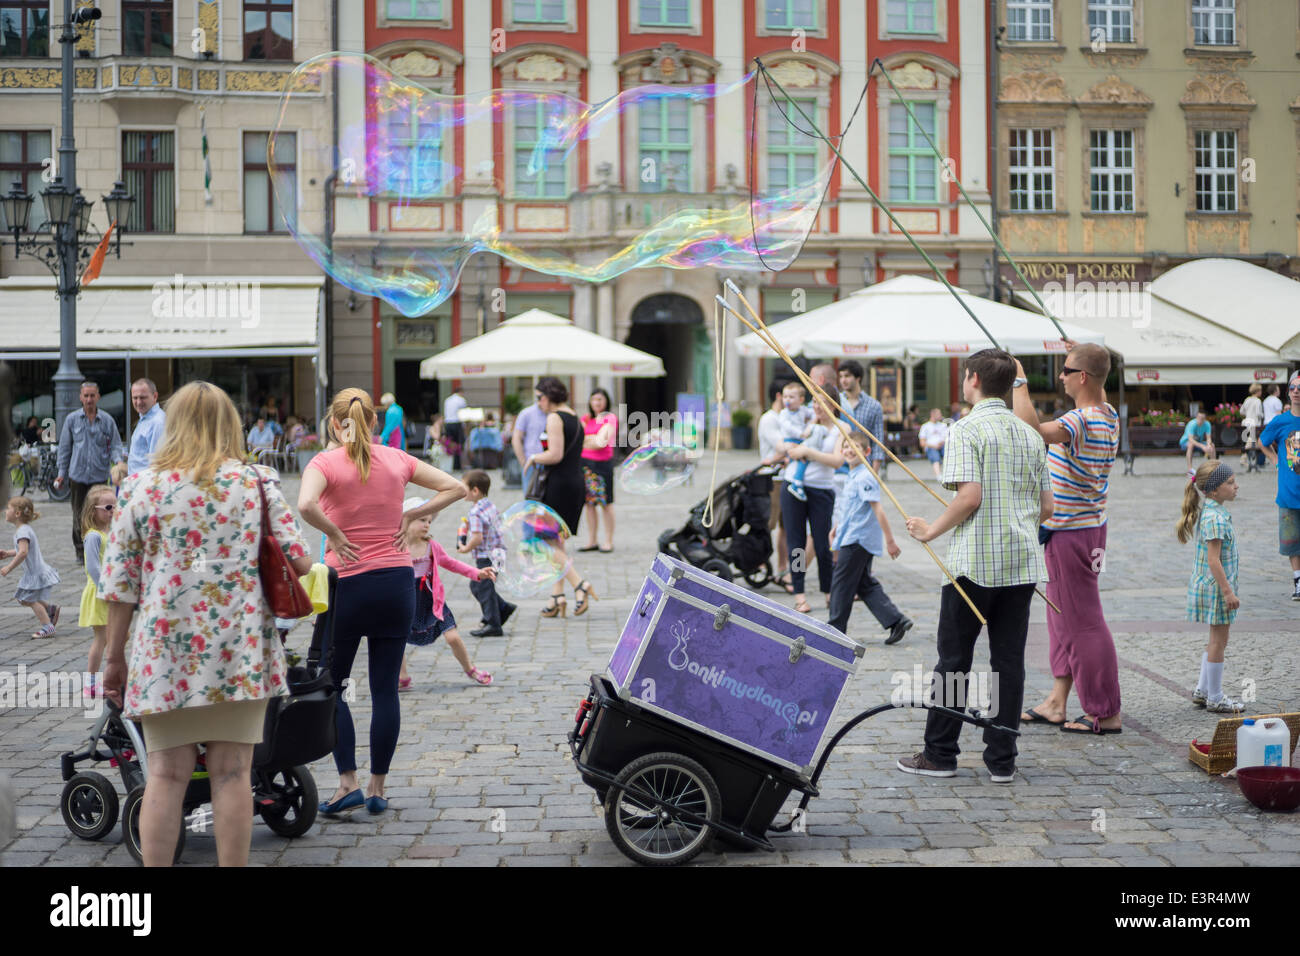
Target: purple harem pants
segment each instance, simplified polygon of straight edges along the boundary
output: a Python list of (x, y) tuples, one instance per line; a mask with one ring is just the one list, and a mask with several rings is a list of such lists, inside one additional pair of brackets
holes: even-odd
[(1121, 702), (1116, 651), (1112, 635), (1105, 621), (1099, 591), (1099, 575), (1104, 556), (1108, 528), (1100, 527), (1055, 531), (1045, 546), (1045, 559), (1049, 576), (1046, 592), (1048, 599), (1060, 609), (1060, 614), (1048, 607), (1047, 615), (1051, 669), (1054, 677), (1071, 677), (1083, 710), (1098, 722), (1121, 712)]

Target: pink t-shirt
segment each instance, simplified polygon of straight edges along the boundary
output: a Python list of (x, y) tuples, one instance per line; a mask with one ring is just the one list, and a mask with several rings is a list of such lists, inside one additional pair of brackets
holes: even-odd
[(603, 461), (611, 459), (614, 453), (614, 442), (617, 438), (617, 418), (612, 412), (605, 412), (593, 419), (590, 415), (585, 415), (581, 418), (585, 436), (595, 435), (608, 423), (612, 423), (615, 431), (611, 444), (601, 449), (584, 449), (581, 458), (592, 461)]
[(400, 527), (405, 490), (418, 465), (417, 459), (403, 451), (383, 445), (371, 444), (371, 465), (368, 479), (363, 485), (355, 466), (347, 456), (347, 448), (339, 448), (316, 455), (307, 467), (319, 469), (328, 483), (320, 498), (320, 503), (326, 515), (359, 551), (359, 560), (344, 567), (331, 549), (326, 556), (326, 565), (338, 569), (340, 578), (383, 568), (413, 566), (407, 549), (394, 546), (393, 539)]

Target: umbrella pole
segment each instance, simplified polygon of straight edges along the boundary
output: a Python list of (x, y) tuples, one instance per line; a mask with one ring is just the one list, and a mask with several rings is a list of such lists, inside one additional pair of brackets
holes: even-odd
[[(843, 408), (838, 401), (832, 401), (820, 387), (816, 385), (775, 340), (745, 298), (737, 292), (738, 298), (760, 325), (756, 325), (730, 308), (720, 296), (716, 297), (730, 312), (762, 338), (794, 370), (806, 389), (828, 408)], [(864, 464), (897, 509), (906, 522), (910, 517), (897, 498), (871, 465), (866, 455), (851, 440), (849, 432), (844, 423), (838, 418), (833, 418), (832, 422), (841, 435), (846, 445)], [(970, 608), (982, 625), (987, 626), (987, 621), (953, 575), (927, 542), (919, 542), (939, 567)], [(848, 419), (861, 427), (850, 414)], [(869, 430), (863, 429), (865, 433), (872, 437)]]

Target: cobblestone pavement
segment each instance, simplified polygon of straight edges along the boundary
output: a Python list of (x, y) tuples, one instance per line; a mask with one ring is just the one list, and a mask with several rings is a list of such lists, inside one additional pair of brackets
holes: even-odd
[[(1257, 812), (1229, 780), (1209, 777), (1185, 758), (1189, 739), (1211, 737), (1217, 719), (1189, 703), (1207, 629), (1184, 621), (1184, 588), (1194, 552), (1172, 535), (1183, 486), (1181, 459), (1143, 459), (1139, 477), (1114, 477), (1103, 599), (1120, 655), (1125, 733), (1095, 738), (1030, 726), (1020, 739), (1019, 774), (1011, 787), (989, 783), (973, 730), (966, 730), (958, 777), (940, 780), (903, 775), (892, 766), (921, 743), (923, 720), (917, 711), (890, 711), (861, 726), (835, 751), (807, 817), (807, 832), (775, 836), (776, 853), (705, 853), (699, 864), (977, 864), (1007, 861), (1040, 866), (1128, 866), (1289, 864), (1300, 860), (1300, 817)], [(270, 865), (335, 864), (422, 866), (630, 865), (609, 842), (591, 790), (579, 782), (563, 742), (589, 674), (604, 668), (664, 528), (678, 524), (710, 485), (707, 460), (693, 484), (653, 498), (619, 497), (616, 554), (577, 556), (600, 598), (583, 618), (539, 620), (540, 600), (524, 602), (503, 639), (467, 639), (477, 664), (495, 673), (494, 687), (469, 683), (441, 642), (413, 657), (414, 690), (403, 696), (402, 733), (388, 788), (389, 813), (320, 821), (306, 836), (290, 841), (254, 825), (251, 862)], [(1232, 509), (1241, 549), (1241, 608), (1228, 648), (1225, 687), (1236, 696), (1253, 681), (1256, 714), (1296, 708), (1300, 605), (1290, 601), (1290, 574), (1277, 553), (1273, 475), (1240, 475), (1243, 491)], [(0, 711), (0, 773), (8, 773), (19, 797), (19, 835), (0, 856), (3, 865), (130, 865), (117, 828), (98, 844), (71, 838), (59, 815), (59, 754), (77, 745), (89, 722), (79, 709), (13, 708)], [(888, 592), (918, 625), (901, 644), (889, 648), (860, 604), (849, 627), (869, 648), (843, 704), (847, 715), (888, 699), (894, 674), (932, 668), (941, 573), (889, 509), (904, 555), (877, 567)], [(13, 581), (0, 582), (0, 670), (82, 670), (90, 632), (73, 627), (84, 575), (72, 560), (69, 505), (39, 502), (41, 546), (64, 575), (57, 599), (68, 609), (56, 639), (33, 640), (34, 617), (11, 600)], [(1050, 686), (1044, 604), (1036, 599), (1030, 633), (1027, 705), (1035, 704)], [(887, 479), (909, 511), (934, 518), (940, 506), (895, 466)], [(183, 864), (213, 865), (216, 847), (210, 833), (188, 835)], [(449, 601), (463, 622), (476, 619), (466, 580), (448, 575)], [(331, 795), (338, 779), (329, 760), (312, 766), (322, 795)], [(739, 472), (754, 460), (742, 453), (723, 453), (718, 476)], [(437, 519), (433, 533), (449, 543), (463, 505)], [(364, 673), (357, 674), (360, 740), (369, 717)], [(289, 640), (305, 648), (311, 628), (303, 622)], [(502, 509), (521, 495), (498, 489), (492, 497)], [(298, 481), (287, 475), (286, 490), (293, 501)]]

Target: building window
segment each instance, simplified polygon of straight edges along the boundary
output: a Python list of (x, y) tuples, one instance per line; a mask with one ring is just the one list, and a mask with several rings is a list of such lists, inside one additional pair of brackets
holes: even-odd
[(45, 161), (52, 157), (51, 142), (51, 133), (47, 131), (7, 131), (0, 131), (0, 193), (7, 192), (15, 181), (20, 182), (27, 193), (35, 197), (28, 223), (29, 229), (34, 232), (43, 228), (46, 222), (44, 203), (39, 191), (49, 185), (41, 179)]
[(1010, 207), (1012, 211), (1038, 212), (1055, 210), (1054, 147), (1054, 134), (1052, 129), (1010, 129), (1009, 177)]
[(1053, 19), (1052, 0), (1007, 0), (1007, 35), (1009, 40), (1018, 41), (1051, 41), (1053, 37)]
[(175, 229), (175, 193), (174, 134), (169, 131), (124, 131), (122, 143), (123, 177), (127, 191), (137, 198), (132, 205), (128, 226), (129, 231), (139, 233), (173, 233)]
[(244, 54), (246, 60), (293, 60), (293, 0), (244, 0)]
[(442, 162), (442, 125), (440, 109), (435, 103), (411, 101), (406, 107), (394, 107), (388, 114), (385, 145), (390, 158), (382, 167), (378, 175), (382, 191), (406, 198), (442, 195), (451, 172)]
[(1194, 45), (1235, 45), (1235, 0), (1193, 0), (1192, 10)]
[(1089, 37), (1092, 41), (1098, 39), (1118, 43), (1130, 43), (1134, 41), (1133, 32), (1133, 0), (1088, 0), (1088, 17)]
[(439, 20), (443, 19), (442, 0), (386, 0), (386, 18), (392, 20)]
[(122, 0), (122, 33), (123, 53), (127, 55), (148, 56), (170, 56), (173, 52), (172, 0)]
[(817, 6), (818, 0), (766, 0), (765, 28), (769, 30), (789, 30), (800, 28), (811, 30), (818, 30)]
[(914, 202), (935, 202), (938, 198), (937, 158), (925, 138), (925, 134), (935, 139), (936, 107), (934, 103), (913, 103), (912, 107), (916, 122), (909, 117), (906, 106), (900, 103), (890, 105), (889, 118), (889, 186), (891, 200)]
[[(770, 103), (767, 135), (768, 157), (768, 187), (771, 192), (788, 191), (802, 186), (817, 178), (817, 140), (811, 135), (801, 131), (804, 122), (794, 107), (783, 101)], [(816, 117), (817, 103), (812, 99), (796, 99), (799, 108), (810, 117)]]
[[(285, 233), (287, 228), (277, 208), (269, 169), (268, 144), (269, 133), (263, 132), (246, 132), (243, 139), (244, 187), (244, 232), (249, 233)], [(282, 194), (281, 199), (292, 195), (296, 208), (296, 134), (281, 132), (276, 135), (275, 167)]]
[(49, 53), (49, 3), (45, 0), (4, 0), (0, 5), (0, 56), (13, 57), (46, 57)]
[(1090, 130), (1090, 207), (1093, 212), (1131, 212), (1134, 208), (1134, 151), (1132, 130)]
[(566, 4), (565, 0), (513, 0), (513, 21), (520, 23), (567, 23)]
[(643, 101), (639, 107), (640, 157), (639, 178), (641, 192), (658, 192), (666, 189), (680, 191), (689, 190), (691, 167), (690, 105), (688, 100), (680, 97), (654, 96)]
[(936, 33), (935, 0), (889, 0), (886, 15), (887, 29), (890, 34), (905, 33)]
[(1237, 208), (1237, 135), (1235, 131), (1211, 130), (1196, 130), (1194, 138), (1196, 210), (1200, 212), (1235, 212)]
[(547, 148), (544, 144), (550, 125), (544, 101), (520, 102), (516, 109), (514, 137), (515, 167), (514, 192), (519, 196), (531, 198), (564, 198), (567, 194), (567, 178), (564, 149)]
[(639, 0), (639, 18), (641, 27), (658, 27), (662, 26), (679, 27), (690, 27), (690, 0)]

